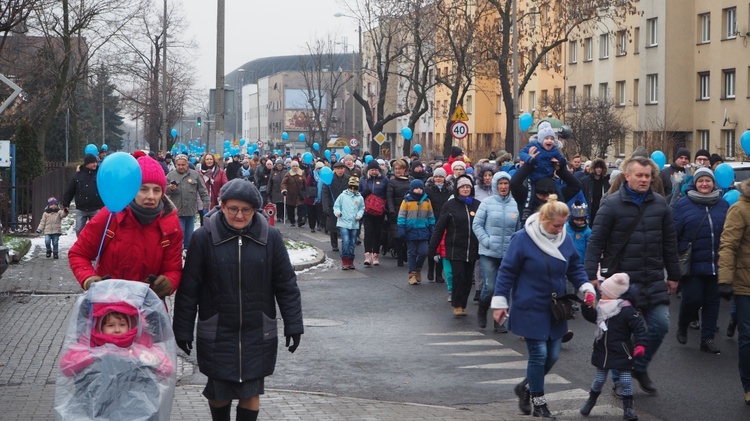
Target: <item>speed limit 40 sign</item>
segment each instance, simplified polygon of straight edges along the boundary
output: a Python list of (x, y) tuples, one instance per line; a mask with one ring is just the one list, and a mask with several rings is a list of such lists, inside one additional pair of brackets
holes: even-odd
[(468, 135), (469, 131), (468, 125), (462, 121), (455, 121), (451, 126), (451, 132), (453, 137), (457, 139), (463, 139)]

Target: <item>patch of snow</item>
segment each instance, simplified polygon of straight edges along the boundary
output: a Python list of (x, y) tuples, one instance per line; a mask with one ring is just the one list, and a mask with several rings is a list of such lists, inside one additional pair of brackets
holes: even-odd
[(294, 272), (298, 275), (305, 273), (309, 271), (318, 270), (333, 269), (338, 267), (333, 259), (327, 258), (321, 263), (315, 266), (299, 271)]

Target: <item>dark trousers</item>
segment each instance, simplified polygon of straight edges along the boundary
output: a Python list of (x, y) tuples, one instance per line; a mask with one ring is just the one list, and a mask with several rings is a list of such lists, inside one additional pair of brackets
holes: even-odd
[(302, 218), (302, 216), (299, 211), (299, 207), (298, 207), (294, 205), (287, 204), (286, 207), (286, 215), (291, 224), (295, 224), (296, 220), (295, 215), (299, 216), (300, 221)]
[(701, 321), (701, 340), (705, 340), (714, 339), (715, 329), (719, 313), (720, 303), (720, 298), (718, 292), (718, 282), (716, 276), (687, 276), (680, 283), (682, 292), (682, 296), (678, 321), (678, 328), (682, 330), (686, 330), (690, 322), (694, 320), (699, 311), (701, 312), (700, 323)]
[(284, 204), (285, 203), (282, 202), (278, 203), (273, 203), (276, 205), (276, 209), (277, 213), (276, 218), (277, 221), (283, 222), (285, 217), (285, 209)]
[(365, 213), (362, 219), (364, 227), (364, 251), (371, 253), (380, 253), (381, 235), (384, 226), (384, 221), (385, 215), (373, 216)]
[(325, 227), (325, 217), (323, 213), (321, 205), (305, 205), (307, 212), (308, 223), (310, 228), (314, 229), (317, 227)]
[(473, 276), (475, 261), (468, 262), (457, 260), (450, 260), (452, 268), (453, 276), (452, 300), (451, 302), (453, 307), (457, 307), (466, 308), (471, 290), (473, 285)]

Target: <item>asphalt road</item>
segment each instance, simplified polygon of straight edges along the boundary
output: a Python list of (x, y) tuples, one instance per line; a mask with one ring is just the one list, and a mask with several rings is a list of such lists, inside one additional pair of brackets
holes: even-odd
[[(468, 317), (456, 319), (452, 316), (445, 285), (426, 282), (426, 268), (421, 286), (408, 286), (406, 268), (398, 268), (390, 257), (381, 258), (381, 268), (364, 269), (362, 247), (357, 247), (357, 271), (340, 271), (337, 253), (331, 253), (327, 235), (310, 233), (306, 228), (286, 228), (285, 233), (291, 238), (310, 242), (322, 248), (334, 259), (335, 267), (312, 269), (300, 275), (306, 331), (300, 347), (292, 358), (279, 357), (276, 373), (267, 382), (274, 388), (326, 392), (346, 396), (450, 406), (496, 405), (499, 411), (517, 411), (513, 385), (526, 375), (526, 344), (513, 334), (499, 334), (476, 327), (476, 305), (470, 302)], [(660, 390), (658, 396), (648, 396), (634, 384), (636, 409), (641, 419), (684, 420), (750, 420), (750, 407), (744, 404), (737, 368), (737, 341), (724, 336), (730, 306), (723, 301), (716, 342), (722, 351), (719, 356), (699, 351), (699, 331), (690, 330), (688, 345), (679, 345), (674, 336), (679, 300), (674, 298), (671, 310), (671, 330), (648, 371)], [(584, 418), (577, 412), (585, 400), (594, 374), (589, 358), (595, 327), (579, 317), (569, 323), (576, 335), (572, 341), (563, 345), (560, 360), (547, 378), (546, 392), (551, 410), (566, 419)], [(606, 392), (589, 418), (621, 416), (620, 402)]]

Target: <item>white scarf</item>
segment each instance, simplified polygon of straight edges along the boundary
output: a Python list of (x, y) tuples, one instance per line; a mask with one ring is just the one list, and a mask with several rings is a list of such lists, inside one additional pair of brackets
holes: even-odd
[(564, 261), (566, 260), (558, 248), (562, 244), (566, 237), (566, 230), (564, 229), (558, 234), (553, 236), (543, 230), (539, 220), (540, 217), (538, 212), (531, 215), (527, 220), (525, 224), (525, 230), (534, 243), (546, 254), (554, 258)]
[(609, 318), (613, 317), (619, 313), (625, 300), (622, 299), (608, 300), (601, 299), (597, 305), (597, 318), (596, 322), (597, 326), (596, 339), (600, 339), (604, 332), (608, 330), (606, 322)]

